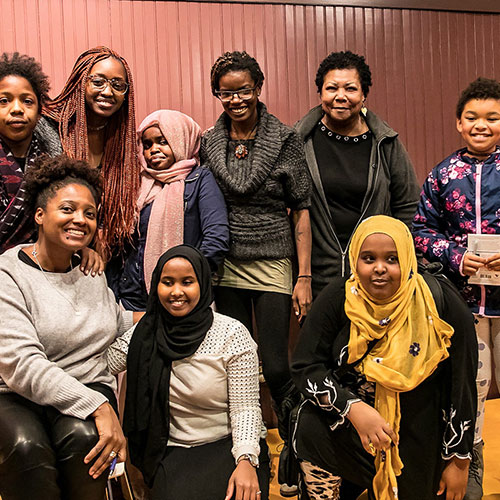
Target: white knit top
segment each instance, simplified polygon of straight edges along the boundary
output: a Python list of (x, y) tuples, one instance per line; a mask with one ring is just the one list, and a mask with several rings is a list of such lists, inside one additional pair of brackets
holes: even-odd
[[(258, 366), (257, 347), (246, 328), (237, 320), (214, 312), (214, 321), (204, 340), (196, 352), (190, 357), (173, 362), (170, 385), (170, 428), (169, 445), (188, 447), (206, 444), (232, 434), (233, 443), (232, 452), (235, 459), (246, 453), (258, 456), (260, 451), (259, 442), (262, 424), (262, 419), (259, 401)], [(109, 359), (113, 372), (124, 368), (130, 332), (128, 332), (111, 346)]]

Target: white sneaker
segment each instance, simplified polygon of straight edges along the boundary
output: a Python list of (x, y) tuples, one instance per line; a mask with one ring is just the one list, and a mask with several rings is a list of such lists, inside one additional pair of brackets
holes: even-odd
[(280, 495), (283, 497), (287, 498), (297, 496), (299, 492), (298, 487), (297, 485), (289, 485), (285, 483), (280, 485)]

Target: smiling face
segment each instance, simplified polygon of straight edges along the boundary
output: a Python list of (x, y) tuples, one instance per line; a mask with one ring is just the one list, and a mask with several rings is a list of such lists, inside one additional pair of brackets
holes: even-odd
[(157, 289), (158, 296), (161, 304), (172, 316), (179, 317), (185, 316), (193, 310), (200, 300), (200, 286), (195, 272), (190, 262), (183, 258), (177, 257), (169, 260), (165, 263)]
[(363, 93), (358, 72), (355, 68), (349, 69), (332, 69), (324, 76), (323, 83), (320, 94), (322, 108), (325, 114), (325, 124), (334, 130), (336, 125), (346, 126), (350, 122), (355, 123), (358, 119), (365, 97)]
[(142, 135), (143, 154), (148, 167), (157, 170), (165, 170), (171, 167), (175, 162), (174, 154), (167, 141), (157, 126), (151, 126), (144, 131)]
[(468, 151), (473, 155), (484, 156), (493, 152), (500, 139), (500, 101), (496, 99), (473, 99), (466, 103), (460, 118), (461, 119), (457, 119), (457, 129), (466, 143)]
[[(90, 78), (89, 78), (86, 85), (85, 94), (85, 100), (87, 108), (87, 119), (91, 122), (106, 120), (119, 110), (123, 104), (127, 94), (121, 94), (113, 90), (110, 84), (106, 83), (103, 88), (99, 89), (94, 86)], [(99, 76), (111, 80), (121, 80), (128, 83), (126, 71), (122, 63), (114, 58), (110, 57), (94, 64), (90, 71), (89, 76)]]
[[(262, 88), (256, 87), (251, 98), (247, 100), (243, 100), (235, 95), (227, 102), (221, 102), (224, 110), (231, 120), (241, 122), (255, 122), (257, 119), (257, 108), (258, 98)], [(242, 89), (251, 89), (255, 87), (255, 83), (249, 71), (246, 70), (242, 71), (230, 71), (219, 78), (219, 91), (230, 91), (235, 92)]]
[(74, 183), (61, 187), (47, 202), (45, 208), (37, 207), (35, 214), (35, 221), (39, 227), (39, 244), (49, 248), (53, 251), (57, 249), (62, 252), (73, 253), (89, 245), (94, 237), (97, 225), (97, 209), (95, 200), (90, 190), (85, 186)]
[(31, 85), (28, 80), (23, 77), (15, 75), (10, 75), (0, 79), (0, 136), (7, 144), (11, 150), (14, 156), (21, 157), (25, 156), (31, 142), (33, 131), (37, 123), (39, 116), (39, 111), (38, 100)]
[(368, 236), (362, 244), (357, 262), (356, 269), (360, 282), (366, 292), (376, 299), (383, 300), (390, 298), (396, 293), (400, 285), (401, 279), (401, 273), (396, 246), (393, 240), (387, 234), (376, 233)]

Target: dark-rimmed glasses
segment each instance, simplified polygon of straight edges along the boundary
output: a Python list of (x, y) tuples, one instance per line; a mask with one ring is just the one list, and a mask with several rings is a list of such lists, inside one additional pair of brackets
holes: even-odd
[(108, 79), (102, 76), (96, 75), (89, 75), (88, 79), (96, 90), (102, 90), (107, 86), (105, 85), (110, 85), (111, 89), (115, 92), (122, 95), (128, 91), (129, 85), (128, 83), (121, 79), (114, 78), (112, 79)]
[(224, 90), (220, 90), (215, 92), (216, 96), (223, 102), (228, 102), (232, 100), (234, 96), (238, 96), (236, 97), (243, 101), (251, 100), (257, 87), (247, 88), (239, 89), (234, 91)]

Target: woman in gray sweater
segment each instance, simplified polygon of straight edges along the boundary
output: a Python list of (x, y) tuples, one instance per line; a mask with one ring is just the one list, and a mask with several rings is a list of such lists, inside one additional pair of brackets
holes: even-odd
[(101, 193), (100, 173), (86, 163), (61, 156), (53, 159), (44, 158), (28, 171), (25, 176), (27, 197), (39, 230), (36, 243), (14, 247), (0, 256), (0, 429), (0, 495), (3, 500), (34, 498), (38, 500), (68, 498), (75, 500), (92, 500), (103, 497), (109, 467), (115, 459), (123, 462), (126, 457), (125, 440), (116, 414), (115, 381), (108, 368), (106, 353), (110, 344), (133, 325), (132, 312), (121, 312), (103, 276), (87, 276), (79, 271), (79, 263), (74, 254), (92, 242), (97, 228), (97, 206)]

